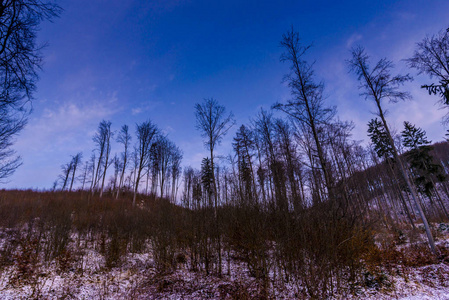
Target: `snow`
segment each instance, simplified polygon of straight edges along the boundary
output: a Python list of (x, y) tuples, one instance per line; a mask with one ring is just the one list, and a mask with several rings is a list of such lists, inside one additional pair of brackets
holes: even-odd
[[(149, 244), (145, 253), (130, 253), (125, 256), (119, 266), (109, 268), (105, 267), (105, 258), (96, 250), (88, 247), (74, 250), (76, 237), (72, 237), (71, 251), (81, 251), (82, 255), (65, 270), (62, 271), (55, 260), (48, 263), (38, 262), (33, 273), (25, 280), (18, 280), (17, 264), (4, 267), (0, 270), (0, 299), (150, 299), (251, 299), (256, 298), (283, 299), (293, 299), (303, 297), (297, 285), (291, 281), (287, 283), (276, 276), (280, 271), (271, 267), (268, 288), (265, 295), (262, 282), (252, 277), (243, 261), (223, 255), (223, 276), (208, 275), (203, 272), (190, 270), (188, 263), (180, 263), (174, 272), (163, 275), (157, 273)], [(438, 263), (417, 267), (403, 267), (385, 275), (389, 284), (371, 287), (361, 286), (357, 287), (354, 292), (341, 295), (335, 295), (332, 299), (408, 299), (449, 299), (449, 263), (444, 261)], [(449, 248), (449, 239), (445, 228), (437, 244)], [(230, 259), (230, 271), (227, 275), (228, 265)]]
[(361, 289), (358, 294), (351, 297), (348, 299), (401, 299), (405, 300), (412, 299), (449, 299), (449, 266), (445, 263), (441, 263), (439, 264), (431, 265), (408, 270), (408, 274), (401, 276), (398, 275), (390, 278), (393, 289), (389, 290), (379, 291), (375, 289)]

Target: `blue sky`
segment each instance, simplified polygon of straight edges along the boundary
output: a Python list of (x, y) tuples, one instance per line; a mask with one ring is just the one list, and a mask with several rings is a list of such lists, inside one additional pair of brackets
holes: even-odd
[[(427, 34), (433, 34), (449, 26), (449, 1), (196, 1), (168, 0), (164, 1), (102, 0), (60, 0), (60, 5), (65, 9), (60, 18), (51, 23), (42, 24), (38, 39), (49, 44), (43, 51), (45, 58), (28, 126), (17, 138), (14, 148), (22, 156), (23, 164), (4, 186), (8, 188), (49, 188), (60, 172), (60, 166), (70, 160), (70, 155), (82, 151), (86, 160), (94, 147), (92, 137), (102, 119), (111, 120), (114, 131), (127, 124), (134, 130), (135, 124), (151, 118), (184, 152), (183, 165), (199, 166), (202, 158), (207, 156), (199, 132), (195, 131), (194, 104), (205, 98), (215, 98), (236, 116), (237, 124), (248, 123), (261, 107), (268, 109), (273, 103), (287, 99), (290, 92), (281, 81), (289, 66), (278, 61), (282, 50), (279, 45), (283, 33), (293, 26), (300, 34), (305, 43), (314, 43), (307, 57), (315, 61), (316, 79), (324, 81), (327, 104), (337, 106), (339, 119), (355, 121), (354, 139), (367, 141), (366, 129), (375, 107), (360, 97), (355, 76), (349, 73), (345, 60), (350, 58), (351, 46), (363, 45), (374, 61), (385, 56), (395, 62), (397, 72), (415, 75), (415, 81), (405, 87), (415, 98), (410, 102), (388, 106), (388, 121), (400, 131), (404, 120), (410, 121), (426, 130), (430, 139), (437, 141), (443, 138), (445, 131), (440, 118), (446, 113), (435, 105), (436, 99), (419, 88), (421, 83), (431, 81), (425, 76), (416, 76), (415, 70), (409, 70), (401, 59), (410, 57), (416, 44)], [(228, 154), (236, 125), (217, 150), (218, 154)], [(113, 145), (112, 152), (121, 152), (120, 147)]]

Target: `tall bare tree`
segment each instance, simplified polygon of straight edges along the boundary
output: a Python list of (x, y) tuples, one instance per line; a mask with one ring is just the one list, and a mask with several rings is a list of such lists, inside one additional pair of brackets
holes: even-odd
[(281, 119), (277, 119), (275, 122), (275, 131), (277, 135), (278, 139), (279, 148), (285, 163), (286, 174), (289, 181), (291, 195), (293, 207), (295, 211), (299, 211), (304, 205), (303, 201), (299, 192), (299, 188), (298, 183), (301, 184), (300, 171), (298, 159), (294, 143), (293, 144), (292, 138), (293, 134), (292, 129), (289, 123)]
[(105, 147), (105, 151), (103, 168), (102, 181), (100, 191), (100, 199), (102, 196), (104, 191), (104, 187), (107, 170), (111, 163), (109, 158), (111, 150), (111, 139), (115, 133), (111, 131), (111, 122), (107, 122), (105, 125), (104, 129)]
[[(84, 191), (85, 186), (89, 179), (89, 173), (90, 173), (92, 169), (92, 165), (93, 167), (95, 163), (95, 158), (93, 157), (92, 156), (90, 160), (85, 161), (82, 173), (79, 178), (82, 184), (81, 185), (81, 190)], [(94, 155), (93, 153), (92, 155)]]
[[(214, 159), (214, 150), (216, 146), (220, 144), (221, 140), (235, 123), (232, 112), (227, 115), (225, 107), (221, 105), (213, 98), (209, 98), (204, 100), (201, 104), (199, 103), (195, 104), (196, 127), (201, 133), (201, 134), (205, 139), (204, 143), (210, 152), (210, 164), (212, 172), (212, 190), (214, 197), (214, 203), (215, 217), (218, 218), (217, 212), (218, 208), (218, 203), (217, 186), (215, 178)], [(221, 252), (220, 237), (218, 237), (219, 273), (220, 275), (222, 271), (221, 266)]]
[(133, 201), (133, 205), (135, 205), (138, 189), (139, 183), (143, 177), (144, 173), (142, 172), (144, 168), (148, 166), (150, 157), (150, 151), (153, 140), (158, 132), (158, 127), (149, 120), (147, 121), (136, 125), (137, 144), (135, 148), (135, 181)]
[(98, 159), (92, 186), (92, 196), (98, 187), (99, 180), (102, 181), (100, 189), (100, 197), (102, 196), (106, 174), (107, 169), (109, 166), (109, 157), (111, 149), (110, 141), (113, 134), (111, 130), (111, 122), (104, 120), (100, 122), (98, 129), (93, 138), (93, 140), (96, 145), (96, 149), (95, 149), (98, 153)]
[(9, 177), (21, 164), (20, 156), (15, 156), (15, 152), (10, 148), (14, 141), (14, 137), (25, 127), (31, 106), (29, 104), (33, 97), (38, 77), (37, 71), (41, 68), (43, 58), (41, 52), (42, 46), (35, 43), (41, 21), (50, 21), (60, 14), (61, 8), (55, 3), (38, 0), (5, 0), (0, 3), (0, 180)]
[[(232, 112), (227, 115), (225, 107), (221, 105), (213, 97), (205, 100), (201, 104), (199, 103), (195, 104), (196, 127), (201, 133), (201, 134), (205, 139), (204, 143), (210, 152), (211, 167), (214, 171), (214, 151), (216, 146), (220, 144), (221, 140), (235, 123)], [(218, 204), (218, 197), (216, 190), (215, 172), (212, 172), (213, 190), (215, 201), (215, 208)]]
[(153, 162), (153, 164), (157, 165), (157, 175), (159, 184), (160, 192), (160, 198), (164, 197), (164, 190), (165, 184), (169, 170), (170, 161), (171, 161), (172, 150), (175, 146), (166, 136), (160, 135), (153, 144), (151, 148), (151, 155)]
[(72, 157), (72, 162), (71, 160), (72, 170), (72, 176), (69, 191), (71, 191), (73, 187), (74, 182), (76, 177), (76, 171), (78, 167), (78, 166), (81, 162), (82, 157), (82, 153), (80, 152), (73, 156)]
[(131, 136), (129, 132), (129, 129), (127, 125), (123, 125), (119, 133), (117, 138), (117, 142), (121, 143), (123, 146), (123, 151), (121, 154), (121, 166), (122, 168), (120, 172), (119, 179), (118, 187), (117, 188), (116, 199), (118, 199), (119, 193), (123, 183), (125, 172), (129, 162), (129, 148), (131, 140)]
[(369, 65), (368, 56), (362, 47), (352, 49), (352, 59), (348, 61), (351, 70), (357, 75), (360, 82), (361, 95), (373, 101), (377, 109), (377, 114), (380, 118), (389, 142), (393, 156), (398, 165), (403, 178), (411, 194), (417, 209), (424, 224), (429, 242), (432, 252), (436, 255), (437, 251), (431, 231), (426, 217), (416, 194), (415, 188), (410, 181), (407, 171), (404, 166), (396, 148), (394, 141), (385, 117), (385, 111), (382, 104), (386, 100), (395, 103), (401, 100), (406, 100), (411, 98), (410, 94), (399, 90), (399, 87), (412, 79), (409, 75), (401, 75), (391, 76), (391, 69), (394, 67), (392, 62), (386, 59), (381, 59), (371, 70)]
[(257, 116), (254, 123), (255, 131), (261, 143), (262, 148), (262, 152), (264, 152), (266, 157), (268, 174), (268, 178), (270, 182), (269, 189), (271, 195), (272, 205), (281, 211), (285, 211), (288, 207), (287, 198), (287, 192), (285, 183), (285, 174), (283, 165), (277, 154), (277, 150), (275, 142), (275, 121), (272, 114), (262, 109)]
[(172, 178), (172, 201), (175, 202), (177, 197), (178, 187), (182, 169), (181, 168), (181, 162), (183, 157), (183, 153), (181, 149), (176, 146), (172, 149), (172, 154), (171, 161), (170, 170)]
[(58, 177), (62, 180), (62, 184), (61, 191), (63, 191), (65, 190), (73, 167), (72, 162), (71, 160), (70, 162), (61, 166), (62, 171), (62, 175), (61, 175)]
[(318, 158), (321, 170), (323, 173), (329, 196), (333, 186), (331, 175), (330, 167), (326, 158), (319, 132), (322, 125), (327, 123), (335, 114), (335, 109), (331, 108), (325, 107), (324, 103), (323, 92), (324, 86), (321, 82), (317, 83), (314, 78), (313, 64), (307, 62), (304, 57), (310, 46), (302, 44), (298, 33), (293, 28), (285, 34), (284, 33), (281, 44), (285, 51), (281, 57), (281, 61), (290, 63), (290, 73), (286, 75), (284, 79), (288, 84), (291, 90), (292, 98), (285, 103), (276, 103), (273, 107), (284, 112), (296, 123), (300, 123), (301, 127), (311, 132), (313, 143), (311, 150), (315, 153)]

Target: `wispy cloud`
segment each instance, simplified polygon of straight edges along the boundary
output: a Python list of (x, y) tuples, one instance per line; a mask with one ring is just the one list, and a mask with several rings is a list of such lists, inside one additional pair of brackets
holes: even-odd
[(356, 42), (360, 41), (363, 37), (362, 35), (358, 33), (354, 33), (347, 39), (346, 44), (346, 48), (351, 49), (349, 48), (353, 47)]
[(142, 108), (138, 107), (139, 108), (132, 108), (131, 111), (132, 115), (136, 115), (141, 113), (142, 112)]
[(54, 108), (46, 108), (41, 115), (31, 118), (29, 123), (16, 146), (16, 148), (30, 149), (30, 145), (34, 150), (39, 151), (50, 148), (61, 147), (66, 143), (73, 145), (79, 145), (78, 137), (83, 136), (92, 130), (92, 125), (95, 129), (95, 124), (103, 119), (111, 117), (118, 109), (114, 106), (115, 100), (114, 97), (105, 102), (95, 102), (88, 104), (84, 104), (65, 102)]
[(154, 101), (149, 101), (143, 104), (143, 105), (131, 108), (131, 114), (134, 115), (139, 115), (139, 114), (147, 112), (152, 111), (160, 105), (160, 102)]
[(19, 137), (14, 147), (18, 154), (22, 156), (24, 164), (17, 171), (11, 179), (10, 187), (19, 187), (30, 186), (29, 180), (33, 180), (39, 187), (50, 186), (52, 181), (55, 180), (59, 172), (59, 165), (63, 163), (73, 154), (83, 151), (86, 156), (92, 149), (92, 136), (99, 122), (103, 119), (109, 119), (120, 110), (117, 104), (117, 98), (114, 92), (108, 98), (88, 103), (76, 103), (68, 100), (56, 105), (52, 108), (47, 107), (39, 115), (35, 114), (31, 117), (28, 124)]

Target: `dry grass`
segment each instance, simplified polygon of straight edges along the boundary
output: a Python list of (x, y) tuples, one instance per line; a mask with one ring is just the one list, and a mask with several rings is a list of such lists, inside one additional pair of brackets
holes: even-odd
[[(380, 288), (393, 288), (388, 278), (392, 274), (402, 274), (405, 278), (409, 269), (436, 263), (426, 246), (418, 242), (406, 247), (401, 246), (407, 241), (418, 240), (419, 233), (405, 228), (388, 229), (378, 227), (376, 231), (328, 203), (295, 214), (267, 211), (259, 207), (221, 207), (216, 217), (213, 210), (204, 209), (192, 211), (175, 206), (166, 200), (141, 195), (139, 205), (132, 207), (132, 195), (123, 195), (119, 201), (105, 195), (101, 200), (85, 192), (69, 192), (4, 191), (0, 193), (0, 269), (14, 266), (15, 272), (11, 284), (38, 283), (42, 266), (56, 262), (59, 272), (83, 272), (83, 249), (94, 249), (103, 255), (105, 270), (120, 266), (126, 254), (151, 252), (155, 269), (159, 277), (155, 279), (162, 290), (169, 289), (171, 285), (161, 280), (181, 266), (192, 270), (219, 275), (218, 266), (218, 254), (225, 256), (223, 272), (228, 275), (230, 271), (224, 266), (231, 260), (238, 260), (244, 263), (249, 273), (257, 282), (260, 299), (268, 297), (270, 285), (275, 281), (295, 282), (299, 297), (320, 298), (349, 293), (357, 286)], [(242, 298), (246, 297), (245, 291), (234, 286), (222, 286), (223, 293)], [(381, 243), (376, 246), (374, 235)], [(447, 255), (447, 248), (441, 248)]]

